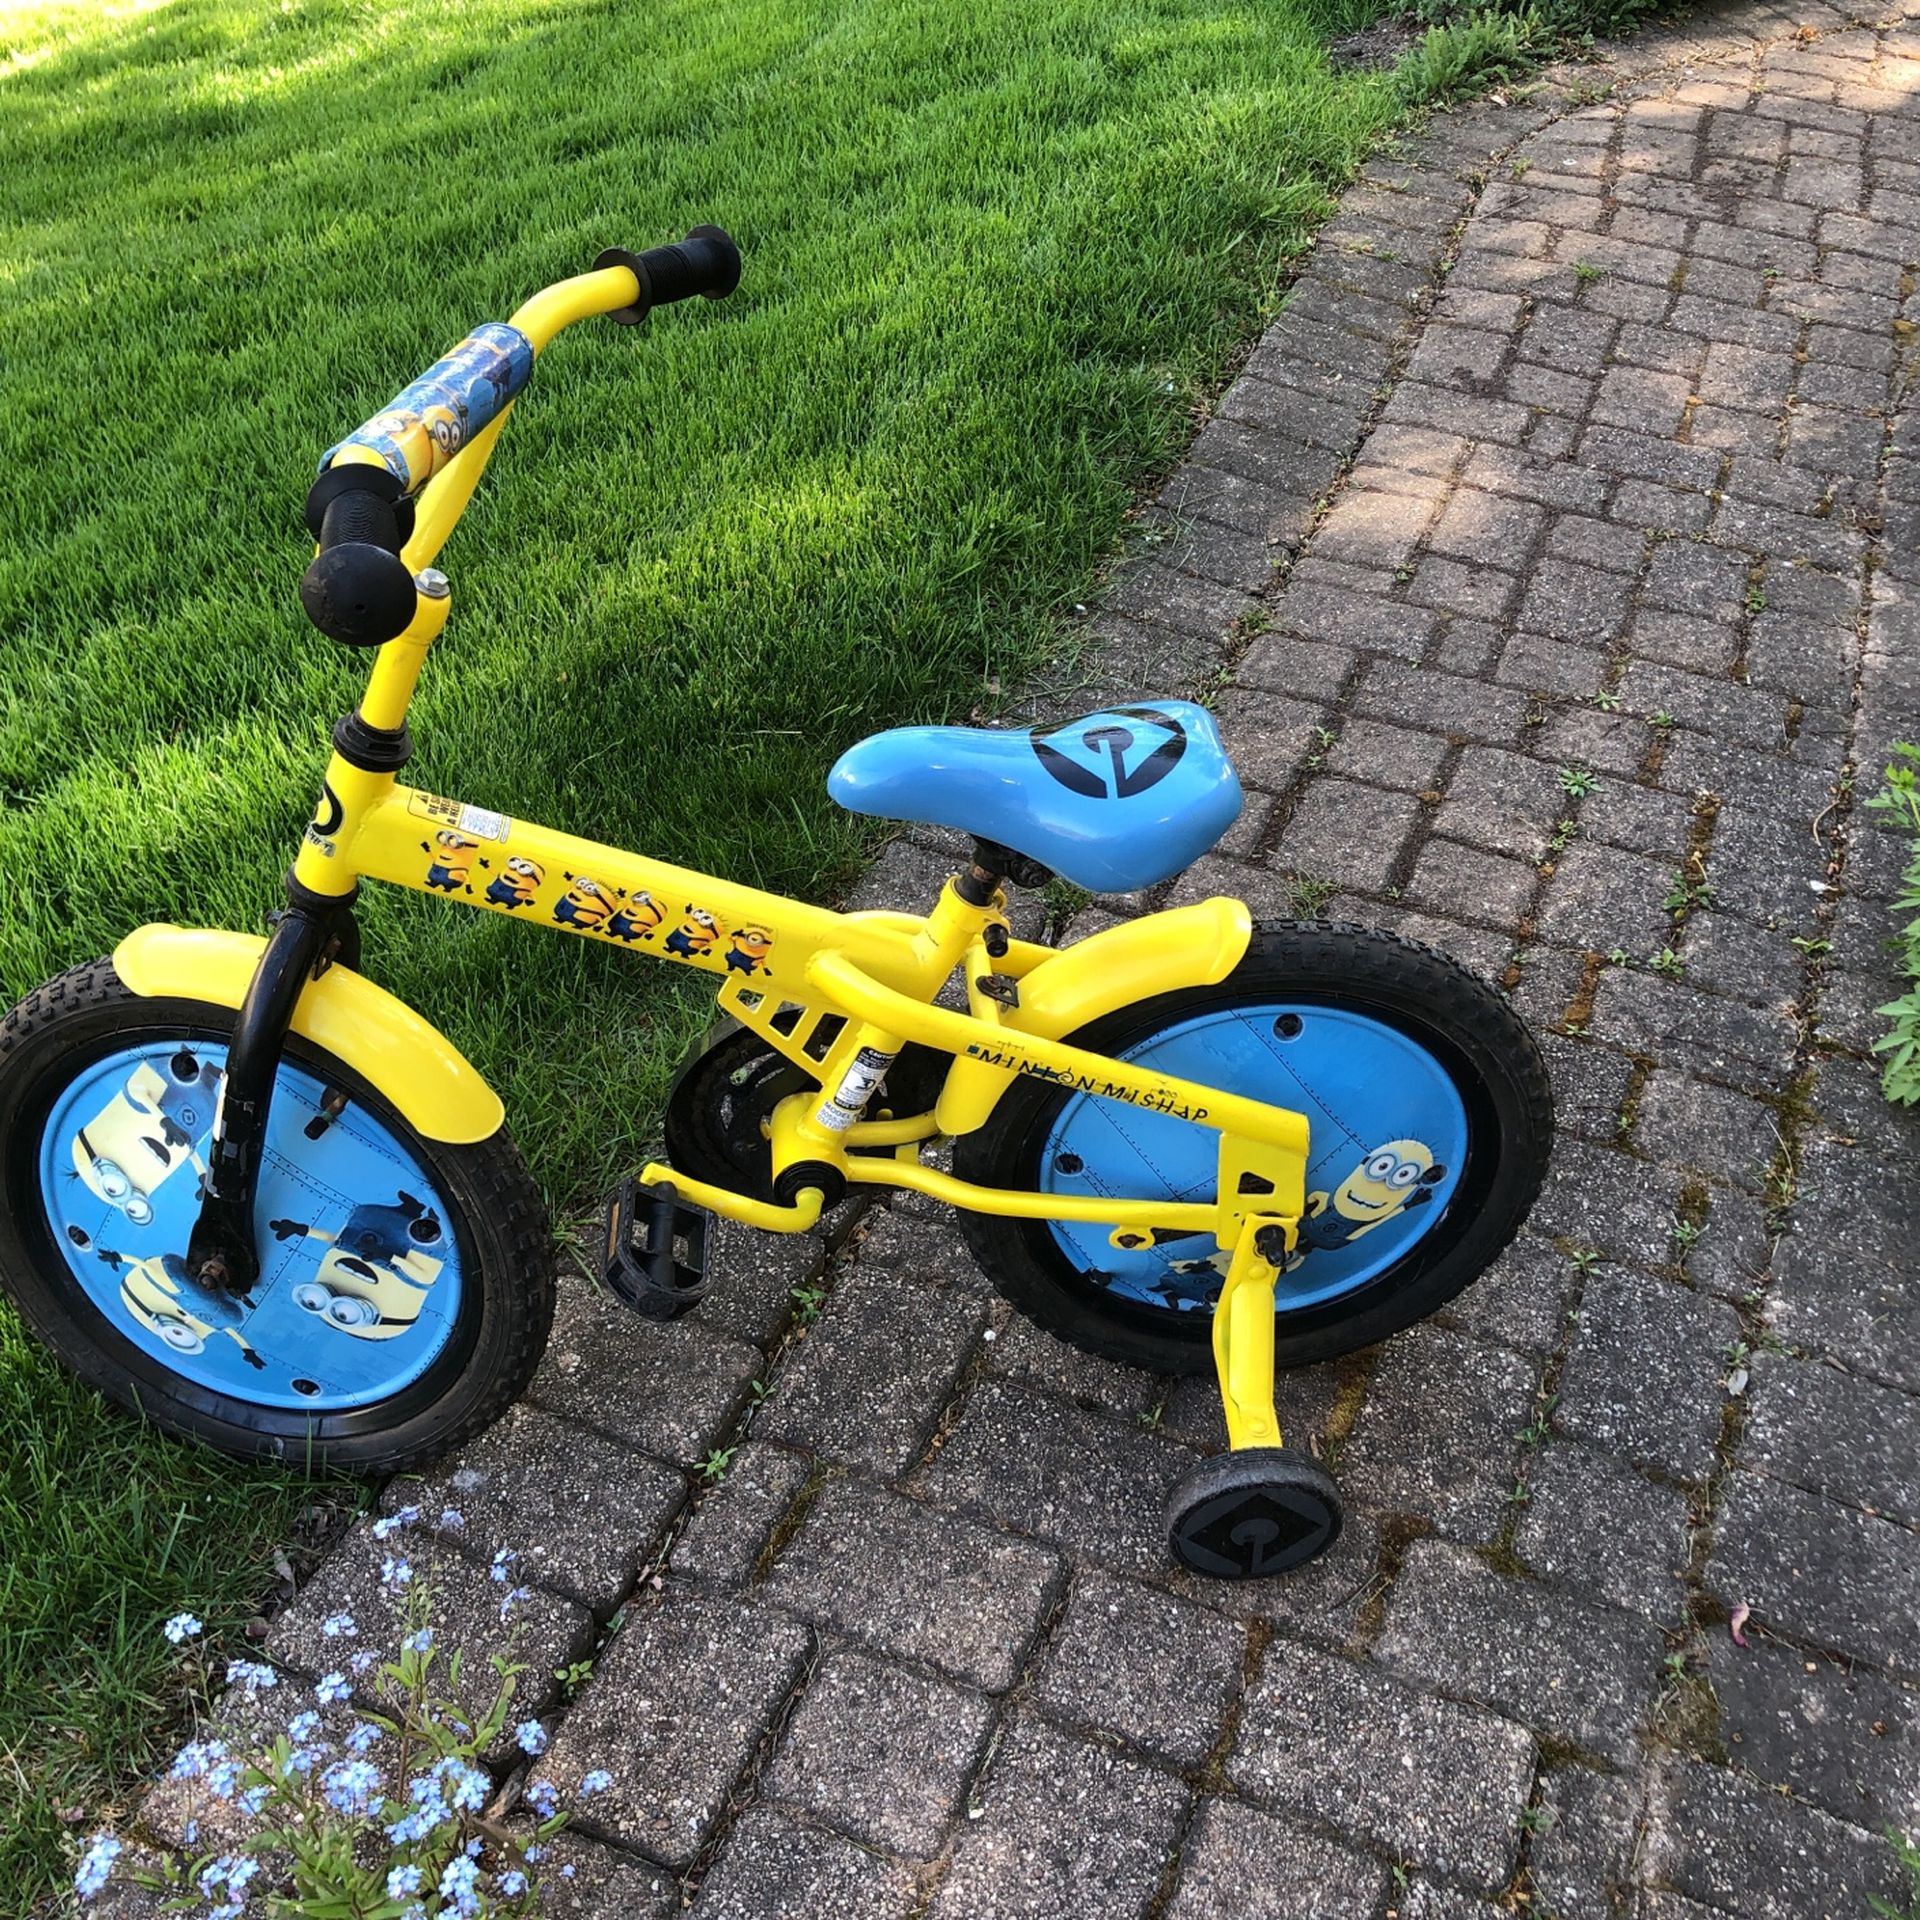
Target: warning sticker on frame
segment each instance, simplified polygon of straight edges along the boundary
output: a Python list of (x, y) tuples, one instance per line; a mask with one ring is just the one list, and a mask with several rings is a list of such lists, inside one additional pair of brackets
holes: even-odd
[(834, 1095), (819, 1108), (816, 1118), (820, 1125), (835, 1132), (845, 1132), (858, 1122), (894, 1060), (895, 1055), (863, 1047), (850, 1065)]
[(505, 843), (512, 831), (512, 820), (502, 814), (422, 792), (414, 792), (409, 801), (409, 813), (479, 839)]

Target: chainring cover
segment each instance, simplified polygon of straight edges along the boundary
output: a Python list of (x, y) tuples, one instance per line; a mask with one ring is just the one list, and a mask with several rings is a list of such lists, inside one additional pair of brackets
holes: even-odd
[[(690, 1054), (677, 1073), (668, 1094), (664, 1122), (667, 1158), (675, 1170), (693, 1178), (769, 1202), (774, 1198), (771, 1142), (767, 1130), (777, 1104), (795, 1092), (819, 1089), (820, 1080), (784, 1056), (750, 1028), (730, 1019), (718, 1023), (700, 1049)], [(910, 1115), (928, 1111), (937, 1097), (950, 1057), (925, 1047), (909, 1044), (890, 1068), (870, 1111)]]

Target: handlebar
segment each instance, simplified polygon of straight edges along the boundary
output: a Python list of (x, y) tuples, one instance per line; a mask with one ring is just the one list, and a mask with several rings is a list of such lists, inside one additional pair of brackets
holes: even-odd
[(536, 356), (564, 326), (602, 312), (624, 325), (639, 324), (654, 307), (700, 295), (717, 300), (733, 292), (740, 278), (741, 256), (732, 239), (718, 227), (699, 226), (681, 242), (634, 253), (614, 248), (600, 255), (593, 272), (547, 288), (523, 304), (509, 323), (484, 324), (326, 455), (306, 501), (306, 520), (319, 548), (301, 581), (301, 603), (317, 628), (347, 645), (374, 646), (396, 637), (412, 622), (417, 604), (413, 571), (403, 554), (415, 530), (415, 499), (469, 447), (475, 456), (449, 513), (422, 512), (436, 523), (435, 551), (463, 507), (493, 444), (498, 423), (531, 378)]
[(623, 325), (639, 324), (654, 306), (668, 304), (697, 295), (716, 300), (731, 294), (739, 284), (742, 262), (737, 246), (721, 228), (697, 225), (680, 243), (655, 247), (637, 255), (620, 249), (605, 250), (595, 261), (596, 270), (621, 265), (633, 272), (639, 287), (639, 300), (614, 312), (611, 317)]

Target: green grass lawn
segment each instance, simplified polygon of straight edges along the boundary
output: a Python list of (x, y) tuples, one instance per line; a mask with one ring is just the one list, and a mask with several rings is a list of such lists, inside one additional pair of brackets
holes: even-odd
[[(416, 782), (773, 887), (830, 894), (854, 872), (863, 838), (824, 798), (821, 775), (837, 749), (884, 723), (958, 716), (1045, 647), (1054, 610), (1085, 589), (1143, 475), (1173, 459), (1226, 356), (1272, 309), (1282, 268), (1399, 103), (1384, 77), (1328, 70), (1322, 45), (1364, 0), (581, 0), (180, 0), (0, 15), (0, 999), (156, 918), (258, 928), (310, 807), (329, 722), (354, 698), (356, 661), (305, 628), (293, 592), (307, 553), (299, 506), (318, 454), (466, 331), (613, 244), (642, 247), (714, 220), (738, 237), (748, 265), (737, 297), (568, 335), (546, 357), (474, 510), (446, 553), (457, 609), (415, 711)], [(180, 1695), (156, 1627), (176, 1605), (242, 1618), (305, 1490), (151, 1442), (71, 1391), (8, 1326), (0, 1334), (6, 1477), (0, 1500), (0, 1738), (14, 1786), (0, 1829), (0, 1885), (34, 1888), (61, 1863), (60, 1809), (99, 1807), (146, 1761)], [(667, 1070), (699, 1016), (684, 984), (582, 942), (523, 937), (506, 921), (391, 896), (367, 902), (368, 970), (441, 1024), (501, 1088), (519, 1139), (556, 1202), (577, 1197), (639, 1153)]]

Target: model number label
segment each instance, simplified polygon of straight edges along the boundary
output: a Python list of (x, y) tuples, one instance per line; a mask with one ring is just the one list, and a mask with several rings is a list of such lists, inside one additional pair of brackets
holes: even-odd
[(408, 809), (411, 814), (478, 839), (502, 843), (508, 840), (512, 830), (512, 820), (500, 813), (423, 792), (416, 792), (409, 798)]

